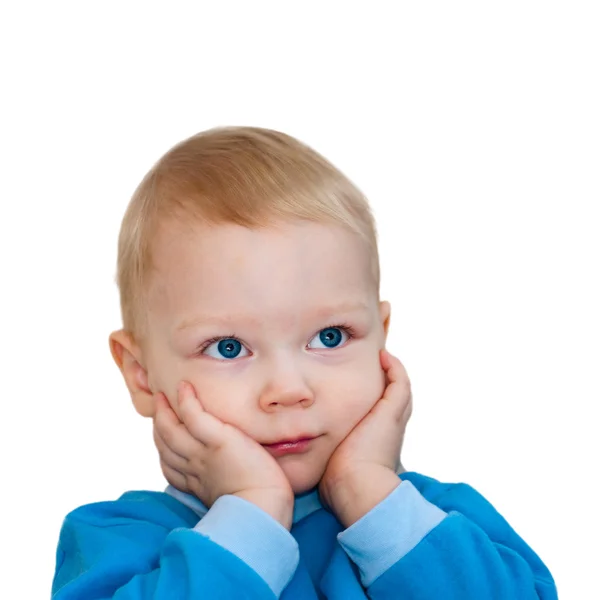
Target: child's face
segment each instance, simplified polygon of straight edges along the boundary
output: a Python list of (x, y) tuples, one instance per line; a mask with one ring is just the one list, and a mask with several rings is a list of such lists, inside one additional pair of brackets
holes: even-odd
[[(206, 411), (242, 430), (259, 443), (266, 444), (307, 436), (315, 438), (304, 453), (275, 457), (297, 494), (317, 486), (333, 451), (382, 395), (385, 383), (378, 352), (384, 347), (389, 315), (389, 303), (379, 303), (370, 274), (369, 255), (353, 234), (338, 227), (301, 222), (264, 229), (248, 229), (237, 225), (195, 226), (185, 229), (174, 225), (164, 229), (156, 241), (154, 285), (149, 296), (148, 334), (144, 358), (151, 390), (164, 392), (173, 405), (179, 380), (191, 381)], [(349, 339), (343, 327), (351, 328), (353, 337)], [(221, 346), (214, 338), (228, 338)]]

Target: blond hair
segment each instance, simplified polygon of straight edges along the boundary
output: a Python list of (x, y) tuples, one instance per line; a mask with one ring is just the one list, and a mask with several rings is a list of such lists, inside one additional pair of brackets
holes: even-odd
[(229, 127), (208, 130), (193, 136), (174, 146), (149, 171), (135, 190), (122, 221), (118, 244), (117, 277), (124, 330), (131, 332), (140, 342), (145, 328), (145, 302), (152, 270), (152, 242), (161, 223), (173, 219), (183, 222), (197, 221), (212, 224), (233, 223), (252, 228), (267, 226), (279, 220), (303, 220), (338, 224), (356, 233), (366, 243), (371, 256), (371, 271), (377, 291), (379, 291), (379, 264), (375, 223), (367, 200), (354, 184), (321, 155), (294, 138), (273, 130), (250, 127)]

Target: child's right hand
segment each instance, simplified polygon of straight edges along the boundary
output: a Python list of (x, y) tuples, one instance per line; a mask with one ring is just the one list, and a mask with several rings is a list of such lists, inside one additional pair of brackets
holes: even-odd
[(192, 386), (185, 381), (178, 386), (177, 415), (173, 410), (164, 394), (155, 394), (156, 410), (154, 418), (154, 438), (159, 454), (162, 471), (170, 484), (182, 491), (196, 495), (208, 508), (220, 497), (228, 494), (237, 496), (253, 503), (273, 517), (289, 530), (292, 522), (294, 495), (288, 480), (276, 461), (261, 445), (234, 426), (224, 423), (204, 410)]

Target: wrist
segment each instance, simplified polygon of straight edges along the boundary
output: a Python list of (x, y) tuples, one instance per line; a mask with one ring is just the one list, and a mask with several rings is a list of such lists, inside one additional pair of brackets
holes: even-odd
[(289, 531), (291, 529), (293, 516), (294, 498), (293, 494), (284, 491), (269, 489), (253, 489), (236, 492), (234, 495), (252, 503), (268, 514)]
[(401, 481), (395, 471), (380, 465), (369, 465), (351, 472), (329, 483), (328, 488), (328, 502), (332, 510), (342, 525), (346, 528), (351, 526), (381, 502), (400, 485)]

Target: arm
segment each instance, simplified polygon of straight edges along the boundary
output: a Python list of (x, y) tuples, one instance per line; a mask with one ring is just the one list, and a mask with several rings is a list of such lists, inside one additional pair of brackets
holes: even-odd
[[(402, 474), (405, 481), (371, 510), (337, 537), (350, 558), (359, 568), (363, 585), (371, 598), (379, 600), (397, 598), (423, 599), (434, 598), (469, 600), (497, 599), (502, 600), (557, 599), (557, 592), (550, 573), (541, 560), (489, 503), (471, 487), (463, 484), (443, 484), (413, 473)], [(431, 502), (411, 483), (411, 479), (430, 498)]]
[[(57, 566), (52, 587), (52, 598), (57, 600), (78, 599), (92, 600), (114, 598), (118, 600), (214, 598), (216, 593), (221, 598), (265, 599), (278, 597), (293, 575), (298, 561), (298, 548), (290, 533), (272, 518), (249, 502), (230, 496), (219, 499), (203, 519), (194, 527), (195, 515), (171, 498), (164, 496), (158, 503), (156, 494), (142, 492), (125, 494), (119, 501), (94, 504), (83, 507), (68, 515), (62, 527), (57, 554)], [(257, 529), (264, 533), (257, 544)]]
[(383, 350), (379, 356), (388, 383), (382, 396), (333, 453), (319, 487), (322, 499), (347, 529), (338, 538), (347, 555), (359, 568), (362, 582), (370, 597), (379, 600), (389, 598), (463, 600), (524, 600), (535, 599), (554, 600), (557, 596), (552, 577), (542, 562), (487, 501), (469, 486), (443, 484), (416, 474), (402, 473), (403, 484), (397, 477), (398, 460), (406, 425), (411, 413), (412, 397), (410, 382), (402, 362)]

